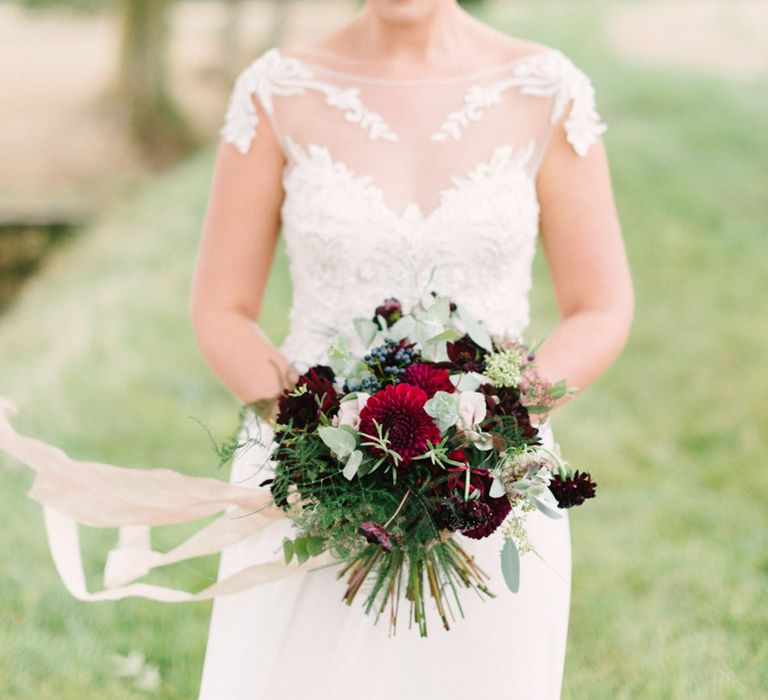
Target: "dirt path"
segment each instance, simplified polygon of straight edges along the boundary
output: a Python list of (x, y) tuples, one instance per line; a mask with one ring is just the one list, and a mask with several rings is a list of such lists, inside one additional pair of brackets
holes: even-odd
[(609, 14), (606, 28), (617, 49), (634, 59), (657, 64), (686, 66), (726, 76), (741, 78), (768, 78), (768, 0), (648, 0), (617, 5)]
[[(64, 8), (25, 10), (13, 3), (0, 3), (0, 218), (8, 217), (10, 211), (38, 211), (42, 203), (94, 207), (120, 183), (143, 177), (147, 171), (107, 98), (116, 70), (119, 26), (110, 14), (91, 14)], [(768, 26), (768, 0), (623, 0), (606, 14), (606, 30), (618, 49), (634, 59), (671, 65), (685, 65), (738, 77), (765, 77), (768, 73), (768, 42), (760, 28)], [(223, 64), (244, 65), (263, 44), (272, 11), (268, 2), (245, 1), (241, 24), (242, 45), (234, 56), (224, 54), (219, 36), (224, 17), (223, 2), (176, 2), (172, 19), (171, 77), (174, 94), (200, 133), (213, 137), (221, 122), (230, 85), (222, 79)], [(301, 43), (339, 26), (358, 9), (354, 0), (293, 0), (285, 44)], [(506, 15), (523, 11), (526, 3), (539, 0), (495, 0), (495, 12)]]
[[(0, 220), (37, 211), (44, 205), (56, 209), (92, 209), (120, 183), (145, 176), (146, 168), (107, 98), (116, 72), (120, 28), (114, 16), (104, 13), (95, 14), (64, 8), (26, 10), (10, 2), (0, 4)], [(263, 43), (272, 16), (269, 2), (245, 2), (240, 25), (241, 44), (237, 56), (223, 56), (219, 30), (225, 19), (222, 2), (177, 2), (172, 17), (172, 44), (170, 70), (173, 92), (199, 132), (213, 137), (224, 114), (230, 84), (221, 78), (225, 62), (242, 67)], [(285, 43), (298, 42), (341, 23), (357, 9), (353, 0), (324, 0), (322, 13), (317, 11), (317, 3), (293, 1)]]

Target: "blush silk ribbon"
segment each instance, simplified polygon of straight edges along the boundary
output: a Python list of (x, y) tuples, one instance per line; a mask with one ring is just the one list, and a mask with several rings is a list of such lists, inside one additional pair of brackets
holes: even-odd
[[(335, 561), (327, 551), (304, 562), (286, 565), (281, 557), (251, 565), (196, 593), (136, 581), (158, 567), (220, 552), (227, 546), (246, 539), (287, 516), (274, 504), (269, 490), (235, 485), (217, 479), (185, 475), (171, 469), (134, 469), (96, 462), (76, 461), (55, 446), (16, 433), (9, 420), (18, 412), (12, 400), (0, 396), (0, 449), (33, 470), (36, 477), (27, 495), (42, 505), (49, 546), (54, 563), (65, 586), (75, 598), (85, 601), (114, 600), (129, 597), (139, 597), (168, 602), (198, 601), (231, 594), (302, 571), (317, 569)], [(119, 528), (118, 546), (109, 552), (104, 571), (104, 590), (93, 592), (87, 590), (79, 537), (79, 524), (101, 528)], [(150, 527), (196, 521), (223, 511), (227, 511), (167, 553), (151, 550)]]

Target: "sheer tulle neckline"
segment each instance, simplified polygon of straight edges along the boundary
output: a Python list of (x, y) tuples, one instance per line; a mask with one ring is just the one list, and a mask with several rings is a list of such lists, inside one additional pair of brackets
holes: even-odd
[(354, 73), (328, 67), (314, 61), (286, 53), (276, 47), (276, 52), (283, 58), (294, 62), (320, 74), (345, 80), (355, 81), (361, 83), (398, 86), (411, 86), (449, 84), (475, 80), (502, 73), (506, 70), (540, 58), (553, 50), (549, 47), (544, 47), (514, 59), (506, 61), (489, 67), (458, 75), (427, 78), (391, 78)]

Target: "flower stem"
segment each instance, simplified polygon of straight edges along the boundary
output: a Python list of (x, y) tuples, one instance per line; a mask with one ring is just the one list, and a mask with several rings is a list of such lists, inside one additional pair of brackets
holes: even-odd
[(393, 514), (390, 517), (382, 526), (385, 530), (388, 526), (401, 510), (405, 502), (411, 493), (410, 489), (408, 489), (401, 500)]

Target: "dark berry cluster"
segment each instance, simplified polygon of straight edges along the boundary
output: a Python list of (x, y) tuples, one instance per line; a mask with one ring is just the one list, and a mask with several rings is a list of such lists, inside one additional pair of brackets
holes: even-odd
[(419, 353), (414, 349), (413, 345), (406, 344), (405, 341), (396, 341), (386, 338), (384, 344), (374, 348), (363, 357), (363, 361), (371, 371), (373, 375), (383, 383), (396, 383), (407, 367), (420, 359)]
[(364, 392), (370, 394), (374, 394), (382, 389), (382, 384), (379, 379), (374, 376), (369, 376), (364, 378), (358, 383), (346, 381), (342, 388), (343, 393), (358, 392)]

